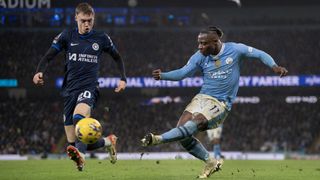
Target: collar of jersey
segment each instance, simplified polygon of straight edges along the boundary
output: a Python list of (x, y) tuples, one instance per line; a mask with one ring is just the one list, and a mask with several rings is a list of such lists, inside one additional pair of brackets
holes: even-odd
[(214, 56), (213, 55), (211, 56), (213, 59), (217, 59), (224, 51), (225, 47), (225, 44), (223, 43), (221, 48), (218, 54)]
[(76, 28), (76, 31), (81, 38), (86, 38), (93, 34), (93, 30), (92, 30), (89, 32), (84, 34), (80, 34), (78, 31), (78, 28)]

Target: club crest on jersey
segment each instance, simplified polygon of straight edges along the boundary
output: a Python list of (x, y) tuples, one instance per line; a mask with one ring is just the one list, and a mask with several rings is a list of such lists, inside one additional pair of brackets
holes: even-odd
[(233, 58), (229, 57), (226, 59), (226, 64), (231, 64), (233, 62)]
[(92, 46), (93, 50), (97, 51), (98, 49), (99, 51), (99, 45), (97, 43), (93, 43)]

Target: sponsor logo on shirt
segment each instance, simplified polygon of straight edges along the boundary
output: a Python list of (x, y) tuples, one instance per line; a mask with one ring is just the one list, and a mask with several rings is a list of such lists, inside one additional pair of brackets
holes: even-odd
[(98, 63), (98, 56), (89, 54), (81, 54), (73, 53), (69, 53), (68, 56), (69, 56), (69, 60), (81, 62), (96, 63)]
[(227, 77), (230, 73), (231, 75), (232, 69), (229, 69), (225, 70), (220, 70), (213, 72), (209, 72), (209, 76), (214, 79), (223, 79), (227, 78)]

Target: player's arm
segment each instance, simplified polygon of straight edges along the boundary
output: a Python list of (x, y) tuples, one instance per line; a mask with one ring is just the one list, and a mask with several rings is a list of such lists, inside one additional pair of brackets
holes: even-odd
[(198, 63), (200, 59), (201, 59), (199, 54), (196, 53), (191, 57), (186, 65), (179, 69), (167, 72), (163, 72), (159, 69), (153, 71), (152, 74), (154, 79), (157, 80), (167, 80), (178, 81), (190, 76), (192, 76), (199, 68)]
[(41, 59), (37, 67), (36, 73), (33, 78), (33, 80), (34, 84), (39, 85), (43, 85), (44, 83), (43, 75), (46, 70), (48, 66), (48, 65), (52, 60), (59, 52), (58, 50), (52, 47), (50, 47), (46, 53)]
[(115, 92), (119, 92), (124, 90), (126, 87), (126, 75), (125, 71), (124, 62), (120, 54), (117, 50), (118, 49), (114, 49), (110, 54), (116, 63), (118, 69), (120, 73), (120, 80), (118, 84), (118, 86), (115, 90)]
[(65, 48), (65, 37), (66, 31), (64, 31), (54, 38), (52, 45), (41, 59), (37, 67), (36, 73), (33, 78), (33, 80), (34, 84), (39, 85), (43, 85), (44, 83), (44, 81), (43, 76), (49, 64), (54, 58), (61, 50), (63, 48)]
[(105, 39), (105, 44), (103, 48), (104, 51), (110, 54), (110, 55), (113, 59), (115, 62), (120, 73), (120, 80), (116, 89), (115, 88), (115, 92), (119, 92), (123, 91), (126, 87), (126, 75), (125, 71), (124, 62), (119, 52), (114, 45), (110, 37), (109, 37), (106, 33), (104, 37)]
[(272, 57), (267, 53), (261, 50), (251, 47), (241, 44), (241, 50), (244, 56), (248, 58), (255, 58), (260, 60), (266, 65), (270, 67), (274, 72), (275, 73), (280, 75), (280, 77), (287, 75), (288, 72), (286, 68), (282, 67), (277, 65)]
[(111, 56), (115, 62), (120, 73), (120, 76), (121, 80), (126, 82), (126, 75), (125, 71), (124, 62), (120, 54), (117, 49), (115, 49), (111, 52), (113, 53), (110, 53)]

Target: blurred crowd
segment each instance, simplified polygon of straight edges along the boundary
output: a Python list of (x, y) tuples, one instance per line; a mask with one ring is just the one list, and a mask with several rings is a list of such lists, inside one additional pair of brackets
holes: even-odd
[(274, 102), (276, 98), (271, 98), (272, 100), (266, 104), (259, 105), (247, 104), (245, 105), (237, 104), (224, 124), (224, 144), (223, 142), (224, 149), (240, 149), (243, 151), (292, 151), (307, 152), (319, 135), (320, 122), (317, 120), (320, 118), (320, 114), (317, 109), (317, 105), (313, 104), (290, 104)]
[[(275, 98), (266, 103), (256, 104), (236, 104), (226, 120), (224, 124), (222, 147), (224, 151), (272, 151), (276, 152), (285, 151), (291, 151), (308, 152), (314, 140), (319, 136), (320, 122), (319, 123), (320, 115), (316, 104), (287, 104), (283, 102), (278, 102)], [(62, 117), (62, 103), (58, 101), (29, 101), (25, 100), (21, 101), (15, 101), (13, 100), (0, 103), (1, 111), (0, 118), (2, 123), (0, 125), (0, 154), (18, 154), (63, 153), (67, 144), (64, 133)], [(184, 97), (182, 103), (177, 103), (146, 105), (143, 98), (121, 96), (110, 99), (102, 99), (94, 111), (92, 116), (100, 121), (104, 130), (104, 136), (113, 133), (119, 137), (118, 150), (120, 152), (164, 151), (183, 151), (182, 147), (177, 143), (171, 143), (164, 145), (143, 149), (140, 145), (140, 140), (147, 132), (161, 133), (175, 127), (178, 119), (191, 97)], [(197, 136), (210, 151), (212, 146), (203, 132)]]
[[(257, 105), (247, 104), (236, 104), (225, 122), (222, 143), (222, 149), (226, 151), (308, 151), (319, 136), (320, 122), (320, 114), (316, 104), (288, 104), (279, 101), (275, 98), (270, 98), (270, 102), (265, 102)], [(0, 107), (0, 154), (36, 154), (61, 153), (65, 151), (66, 139), (64, 133), (62, 116), (63, 104), (58, 99), (50, 97), (44, 97), (40, 100), (29, 99), (27, 95), (26, 98), (17, 100), (1, 98)], [(144, 28), (130, 30), (122, 29), (118, 31), (114, 30), (106, 30), (118, 48), (125, 62), (127, 76), (151, 76), (151, 71), (159, 68), (166, 71), (181, 67), (186, 64), (189, 58), (197, 49), (197, 36), (200, 30), (189, 28), (180, 29), (172, 28), (152, 29)], [(115, 96), (110, 99), (101, 99), (92, 117), (99, 120), (104, 128), (104, 136), (114, 132), (119, 138), (118, 151), (123, 152), (141, 152), (145, 150), (140, 147), (140, 139), (148, 132), (161, 133), (176, 126), (178, 118), (193, 95), (189, 96), (181, 103), (146, 105), (144, 97), (120, 96)], [(271, 55), (279, 65), (285, 66), (289, 71), (289, 75), (320, 74), (319, 62), (320, 56), (320, 41), (315, 37), (320, 37), (319, 28), (265, 28), (247, 29), (243, 28), (225, 29), (224, 41), (241, 42), (265, 51)], [(24, 80), (30, 84), (38, 63), (49, 47), (54, 37), (59, 34), (59, 30), (33, 30), (24, 31), (20, 30), (10, 31), (0, 31), (0, 62), (1, 79), (16, 78), (23, 84)], [(250, 60), (243, 62), (241, 75), (273, 75), (271, 70), (258, 61)], [(63, 76), (65, 60), (62, 52), (51, 64), (47, 71), (47, 76), (53, 79), (58, 76)], [(104, 55), (101, 62), (100, 71), (100, 76), (118, 76), (118, 71), (115, 64), (110, 56)], [(183, 151), (182, 147), (177, 142), (149, 148), (146, 151)], [(211, 146), (204, 133), (200, 133), (198, 137), (210, 150)], [(50, 94), (50, 90), (44, 89), (43, 93)]]
[[(169, 70), (181, 67), (186, 64), (189, 58), (197, 49), (197, 39), (198, 31), (178, 30), (180, 31), (168, 30), (122, 31), (112, 31), (108, 32), (122, 55), (124, 59), (128, 76), (149, 76), (152, 70), (158, 68), (165, 70)], [(320, 48), (320, 43), (315, 37), (320, 37), (320, 31), (315, 29), (305, 30), (290, 29), (282, 30), (248, 30), (244, 31), (230, 30), (226, 30), (224, 39), (226, 41), (241, 42), (265, 51), (271, 55), (279, 64), (288, 68), (290, 74), (320, 74), (317, 61), (320, 57), (320, 52), (314, 50)], [(29, 32), (13, 31), (0, 32), (1, 55), (0, 59), (2, 63), (0, 69), (2, 77), (11, 78), (17, 78), (20, 80), (30, 79), (34, 73), (38, 62), (50, 46), (53, 39), (60, 31), (54, 32), (33, 31)], [(273, 74), (269, 68), (265, 68), (261, 62), (255, 61), (246, 61), (242, 67), (242, 75), (250, 75)], [(101, 62), (100, 76), (118, 76), (118, 72), (114, 62), (108, 55), (104, 55)], [(54, 77), (63, 75), (65, 59), (62, 52), (52, 63), (48, 71), (48, 75)]]
[(61, 106), (58, 102), (44, 101), (34, 101), (21, 100), (17, 101), (12, 99), (13, 100), (2, 102), (0, 104), (1, 111), (0, 116), (1, 121), (0, 130), (0, 154), (36, 154), (52, 152), (57, 152), (56, 145), (64, 133), (61, 110)]

